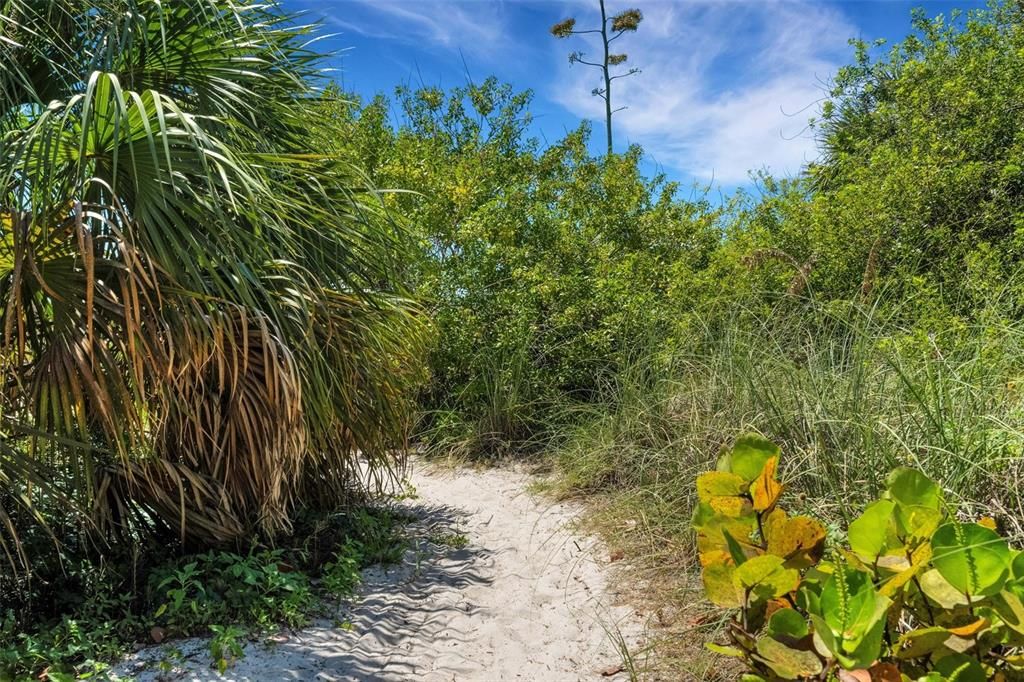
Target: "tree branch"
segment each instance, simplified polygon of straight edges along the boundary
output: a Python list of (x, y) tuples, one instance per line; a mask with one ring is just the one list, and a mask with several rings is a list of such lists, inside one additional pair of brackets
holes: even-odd
[(642, 71), (639, 69), (631, 69), (629, 72), (615, 75), (610, 77), (609, 80), (613, 80), (623, 78), (640, 73)]

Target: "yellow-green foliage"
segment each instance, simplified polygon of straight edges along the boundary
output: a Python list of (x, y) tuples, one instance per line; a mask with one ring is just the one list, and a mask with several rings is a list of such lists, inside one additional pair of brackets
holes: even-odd
[(889, 475), (886, 491), (849, 525), (845, 546), (825, 550), (826, 532), (822, 524), (808, 517), (790, 516), (778, 505), (784, 488), (776, 476), (780, 453), (778, 446), (756, 435), (746, 435), (718, 461), (717, 470), (700, 475), (696, 483), (699, 501), (694, 517), (707, 597), (720, 607), (736, 610), (728, 628), (731, 646), (709, 645), (716, 652), (742, 659), (748, 669), (746, 680), (837, 679), (841, 680), (920, 681), (957, 680), (961, 682), (1020, 679), (1024, 673), (1024, 552), (1014, 550), (996, 531), (993, 519), (964, 523), (933, 481), (914, 469), (898, 468)]

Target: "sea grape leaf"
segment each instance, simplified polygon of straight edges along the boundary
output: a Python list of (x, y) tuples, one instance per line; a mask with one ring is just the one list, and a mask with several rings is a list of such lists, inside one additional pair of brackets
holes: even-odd
[(804, 516), (789, 517), (781, 510), (775, 509), (762, 521), (768, 553), (783, 557), (790, 568), (806, 568), (818, 562), (823, 554), (826, 537), (825, 527), (814, 519)]
[(871, 618), (874, 611), (876, 594), (869, 574), (842, 566), (824, 583), (820, 597), (820, 610), (831, 629), (843, 639), (855, 639), (871, 625)]
[(716, 644), (709, 642), (704, 644), (708, 650), (721, 655), (737, 658), (745, 658), (745, 654), (741, 649), (734, 647)]
[(815, 614), (809, 616), (814, 627), (813, 640), (816, 650), (824, 656), (834, 658), (846, 669), (869, 668), (879, 657), (885, 626), (885, 615), (889, 601), (878, 601), (879, 613), (874, 624), (869, 627), (858, 640), (844, 640), (834, 632), (822, 616)]
[(895, 518), (897, 522), (897, 533), (905, 539), (908, 544), (914, 545), (929, 539), (945, 519), (945, 514), (940, 510), (921, 505), (911, 506), (898, 504), (895, 511)]
[(958, 606), (963, 606), (970, 603), (965, 595), (945, 579), (937, 569), (932, 569), (923, 573), (919, 580), (920, 586), (926, 597), (944, 609), (952, 609)]
[(969, 623), (960, 626), (948, 628), (950, 633), (959, 637), (970, 638), (974, 637), (979, 633), (986, 629), (991, 623), (987, 618), (981, 617)]
[(754, 512), (750, 501), (741, 497), (734, 497), (721, 496), (711, 498), (707, 503), (716, 514), (733, 518), (739, 518), (750, 515)]
[(1011, 572), (1015, 580), (1024, 581), (1024, 551), (1017, 551), (1013, 553), (1011, 564)]
[(945, 579), (959, 591), (969, 596), (989, 596), (1000, 591), (1008, 577), (1010, 569), (1010, 550), (1007, 542), (992, 530), (973, 523), (963, 524), (953, 522), (940, 527), (932, 537), (933, 558), (932, 563)]
[(783, 559), (773, 555), (762, 555), (750, 559), (742, 565), (737, 567), (733, 576), (735, 584), (742, 588), (760, 601), (767, 601), (787, 594), (795, 590), (799, 584), (799, 574), (796, 570), (785, 568)]
[(927, 567), (932, 555), (932, 549), (930, 544), (925, 543), (919, 546), (912, 554), (910, 560), (910, 565), (882, 583), (879, 587), (879, 592), (888, 597), (893, 597), (908, 583)]
[(793, 680), (816, 676), (822, 672), (823, 666), (821, 659), (812, 651), (796, 649), (769, 637), (763, 637), (758, 640), (756, 648), (759, 655), (770, 669), (782, 679)]
[(808, 625), (804, 617), (797, 611), (791, 608), (783, 608), (774, 612), (769, 619), (766, 631), (769, 636), (776, 637), (783, 636), (795, 639), (801, 639), (807, 636), (809, 633)]
[(892, 516), (896, 505), (892, 500), (882, 499), (869, 504), (861, 515), (850, 524), (848, 531), (848, 539), (851, 549), (871, 562), (875, 561), (892, 543), (894, 536), (892, 529)]
[(737, 439), (728, 457), (728, 466), (730, 471), (740, 476), (749, 484), (759, 477), (770, 459), (780, 457), (781, 451), (777, 445), (757, 434), (748, 434)]
[(918, 470), (905, 467), (899, 467), (891, 472), (888, 478), (887, 483), (889, 494), (892, 499), (904, 506), (921, 506), (938, 510), (941, 506), (942, 496), (941, 491), (937, 485)]
[[(878, 659), (886, 622), (886, 616), (891, 600), (875, 591), (870, 575), (839, 564), (836, 571), (824, 583), (814, 616), (816, 631), (827, 645), (830, 640), (834, 656), (848, 669), (869, 667)], [(823, 628), (830, 632), (817, 632)]]
[(772, 509), (776, 504), (783, 489), (782, 484), (777, 480), (776, 475), (778, 463), (778, 456), (768, 459), (758, 477), (750, 484), (749, 489), (752, 500), (752, 506), (755, 511), (762, 512)]
[(723, 552), (717, 560), (706, 564), (702, 571), (702, 579), (707, 598), (713, 603), (722, 608), (738, 608), (744, 604), (744, 592), (736, 583), (734, 575), (736, 570), (735, 565), (729, 560), (727, 555)]
[(730, 472), (713, 471), (702, 474), (697, 478), (696, 485), (699, 500), (706, 503), (717, 497), (733, 497), (741, 495), (747, 492), (748, 484), (743, 478)]
[(951, 682), (987, 682), (987, 676), (984, 670), (977, 660), (964, 654), (954, 654), (943, 657), (935, 663), (935, 671), (942, 675), (942, 679)]
[(943, 648), (945, 642), (950, 638), (950, 633), (943, 627), (936, 626), (917, 629), (907, 632), (900, 636), (895, 647), (895, 655), (899, 658), (904, 660), (917, 658), (928, 655)]
[(876, 594), (873, 613), (865, 620), (868, 624), (862, 635), (858, 638), (846, 638), (843, 643), (843, 648), (847, 655), (847, 667), (854, 667), (867, 668), (874, 664), (880, 656), (886, 624), (886, 618), (891, 601), (886, 597)]
[(1005, 589), (1000, 592), (991, 598), (992, 606), (1005, 625), (1020, 634), (1024, 634), (1024, 603), (1018, 595), (1010, 589)]

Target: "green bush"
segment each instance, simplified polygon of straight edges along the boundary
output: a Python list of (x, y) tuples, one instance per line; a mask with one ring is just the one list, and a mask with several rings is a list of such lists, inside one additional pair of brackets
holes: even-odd
[(851, 679), (981, 682), (993, 679), (1020, 679), (1024, 666), (1024, 552), (1014, 550), (997, 532), (993, 518), (964, 523), (937, 485), (915, 469), (897, 468), (888, 477), (885, 492), (849, 525), (845, 544), (826, 550), (826, 528), (809, 516), (791, 516), (779, 505), (784, 489), (776, 475), (781, 450), (758, 435), (743, 436), (719, 459), (717, 470), (700, 475), (696, 483), (699, 504), (694, 514), (706, 596), (717, 605), (734, 611), (728, 629), (732, 646), (708, 645), (716, 652), (742, 659), (749, 671), (744, 680)]

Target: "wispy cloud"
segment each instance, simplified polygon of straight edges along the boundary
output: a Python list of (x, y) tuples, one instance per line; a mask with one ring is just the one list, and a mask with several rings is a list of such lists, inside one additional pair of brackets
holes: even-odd
[(507, 34), (504, 28), (504, 2), (475, 2), (471, 0), (451, 0), (444, 2), (424, 0), (348, 0), (320, 10), (329, 23), (342, 29), (374, 38), (391, 40), (423, 48), (459, 49), (478, 57), (484, 57), (498, 49), (505, 43)]
[[(718, 0), (681, 3), (644, 3), (645, 20), (637, 34), (624, 36), (619, 44), (630, 56), (629, 63), (642, 69), (643, 73), (614, 83), (613, 104), (629, 108), (615, 115), (618, 135), (642, 144), (660, 163), (701, 179), (715, 179), (724, 184), (744, 184), (749, 170), (767, 166), (775, 173), (795, 173), (803, 163), (817, 156), (814, 143), (806, 124), (823, 95), (825, 81), (848, 57), (846, 39), (857, 31), (836, 8), (804, 0), (779, 0), (775, 2), (727, 2)], [(596, 82), (594, 69), (561, 67), (551, 96), (578, 116), (603, 119), (603, 101), (587, 95)]]

